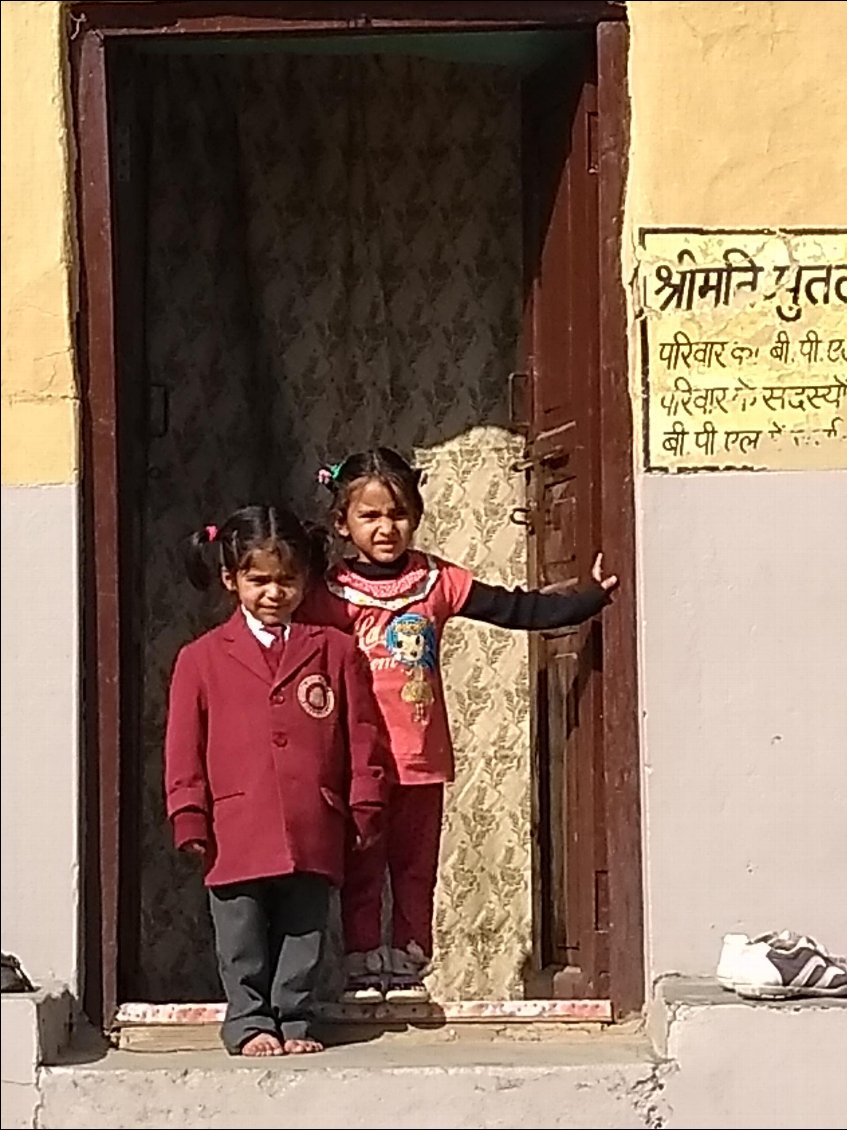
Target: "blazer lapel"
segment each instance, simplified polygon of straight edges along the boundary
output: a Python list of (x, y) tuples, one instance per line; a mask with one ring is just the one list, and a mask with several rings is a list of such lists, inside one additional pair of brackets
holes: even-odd
[(279, 666), (273, 681), (274, 688), (292, 679), (319, 651), (318, 639), (322, 630), (315, 626), (295, 622), (291, 624), (289, 635), (284, 646)]
[(241, 609), (237, 608), (234, 614), (224, 626), (223, 634), (227, 652), (237, 661), (254, 673), (266, 686), (271, 684), (270, 670), (260, 651), (261, 644), (253, 635), (247, 625)]

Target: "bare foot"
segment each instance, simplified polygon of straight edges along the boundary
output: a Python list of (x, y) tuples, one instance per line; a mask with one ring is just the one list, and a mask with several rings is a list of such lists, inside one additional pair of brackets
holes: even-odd
[(291, 1039), (285, 1040), (282, 1046), (285, 1054), (293, 1054), (291, 1055), (318, 1053), (324, 1051), (324, 1046), (319, 1042), (310, 1038), (305, 1038), (301, 1039)]
[(268, 1033), (259, 1033), (248, 1040), (240, 1049), (240, 1054), (250, 1057), (256, 1057), (279, 1056), (284, 1054), (281, 1042), (275, 1035)]

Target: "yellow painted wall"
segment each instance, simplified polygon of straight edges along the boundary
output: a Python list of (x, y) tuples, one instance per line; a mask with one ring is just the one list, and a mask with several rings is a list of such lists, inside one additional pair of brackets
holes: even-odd
[[(631, 33), (629, 72), (632, 134), (623, 250), (625, 278), (633, 279), (640, 262), (636, 239), (641, 226), (726, 228), (847, 227), (847, 114), (844, 45), (847, 41), (847, 3), (811, 0), (735, 2), (728, 0), (632, 0), (628, 5)], [(635, 421), (636, 467), (643, 466), (641, 365), (633, 291), (630, 295), (630, 380)], [(836, 453), (805, 452), (802, 466), (840, 466), (842, 443)]]
[(634, 224), (737, 226), (847, 225), (847, 118), (845, 48), (847, 41), (847, 5), (837, 0), (760, 2), (633, 0), (628, 5), (631, 24), (630, 73), (633, 139), (630, 167), (630, 221)]
[(5, 486), (73, 483), (77, 472), (77, 404), (72, 348), (70, 211), (61, 4), (53, 2), (10, 2), (0, 5), (2, 44), (2, 283), (0, 294), (2, 349), (2, 481)]
[[(847, 223), (847, 107), (843, 98), (847, 3), (783, 0), (742, 3), (725, 0), (632, 0), (629, 7), (632, 35), (631, 69), (632, 141), (627, 220), (630, 233), (641, 225), (835, 225)], [(7, 0), (2, 5), (2, 330), (3, 482), (11, 485), (73, 482), (78, 468), (76, 396), (71, 337), (72, 284), (67, 130), (65, 113), (61, 3)]]

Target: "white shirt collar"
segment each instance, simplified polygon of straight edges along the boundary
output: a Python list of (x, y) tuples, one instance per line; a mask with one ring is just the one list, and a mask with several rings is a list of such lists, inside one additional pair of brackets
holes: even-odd
[[(247, 626), (256, 639), (265, 647), (270, 647), (276, 638), (274, 633), (270, 631), (254, 616), (241, 604), (241, 610), (244, 616)], [(283, 640), (287, 640), (290, 633), (290, 624), (282, 625), (282, 636)]]

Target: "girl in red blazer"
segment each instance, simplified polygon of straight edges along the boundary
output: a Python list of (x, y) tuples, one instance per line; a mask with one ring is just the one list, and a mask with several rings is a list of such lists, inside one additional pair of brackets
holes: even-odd
[(289, 511), (250, 506), (234, 513), (220, 530), (210, 526), (192, 536), (188, 564), (189, 578), (203, 589), (217, 576), (238, 603), (230, 619), (181, 649), (173, 671), (165, 749), (167, 811), (177, 847), (202, 857), (213, 919), (220, 974), (228, 1005), (221, 1036), (229, 1053), (259, 1056), (320, 1051), (322, 1046), (308, 1035), (313, 991), (326, 931), (330, 889), (342, 883), (345, 853), (350, 841), (365, 849), (379, 839), (386, 787), (384, 746), (369, 677), (352, 638), (339, 630), (291, 622), (311, 577), (322, 574), (323, 550)]

